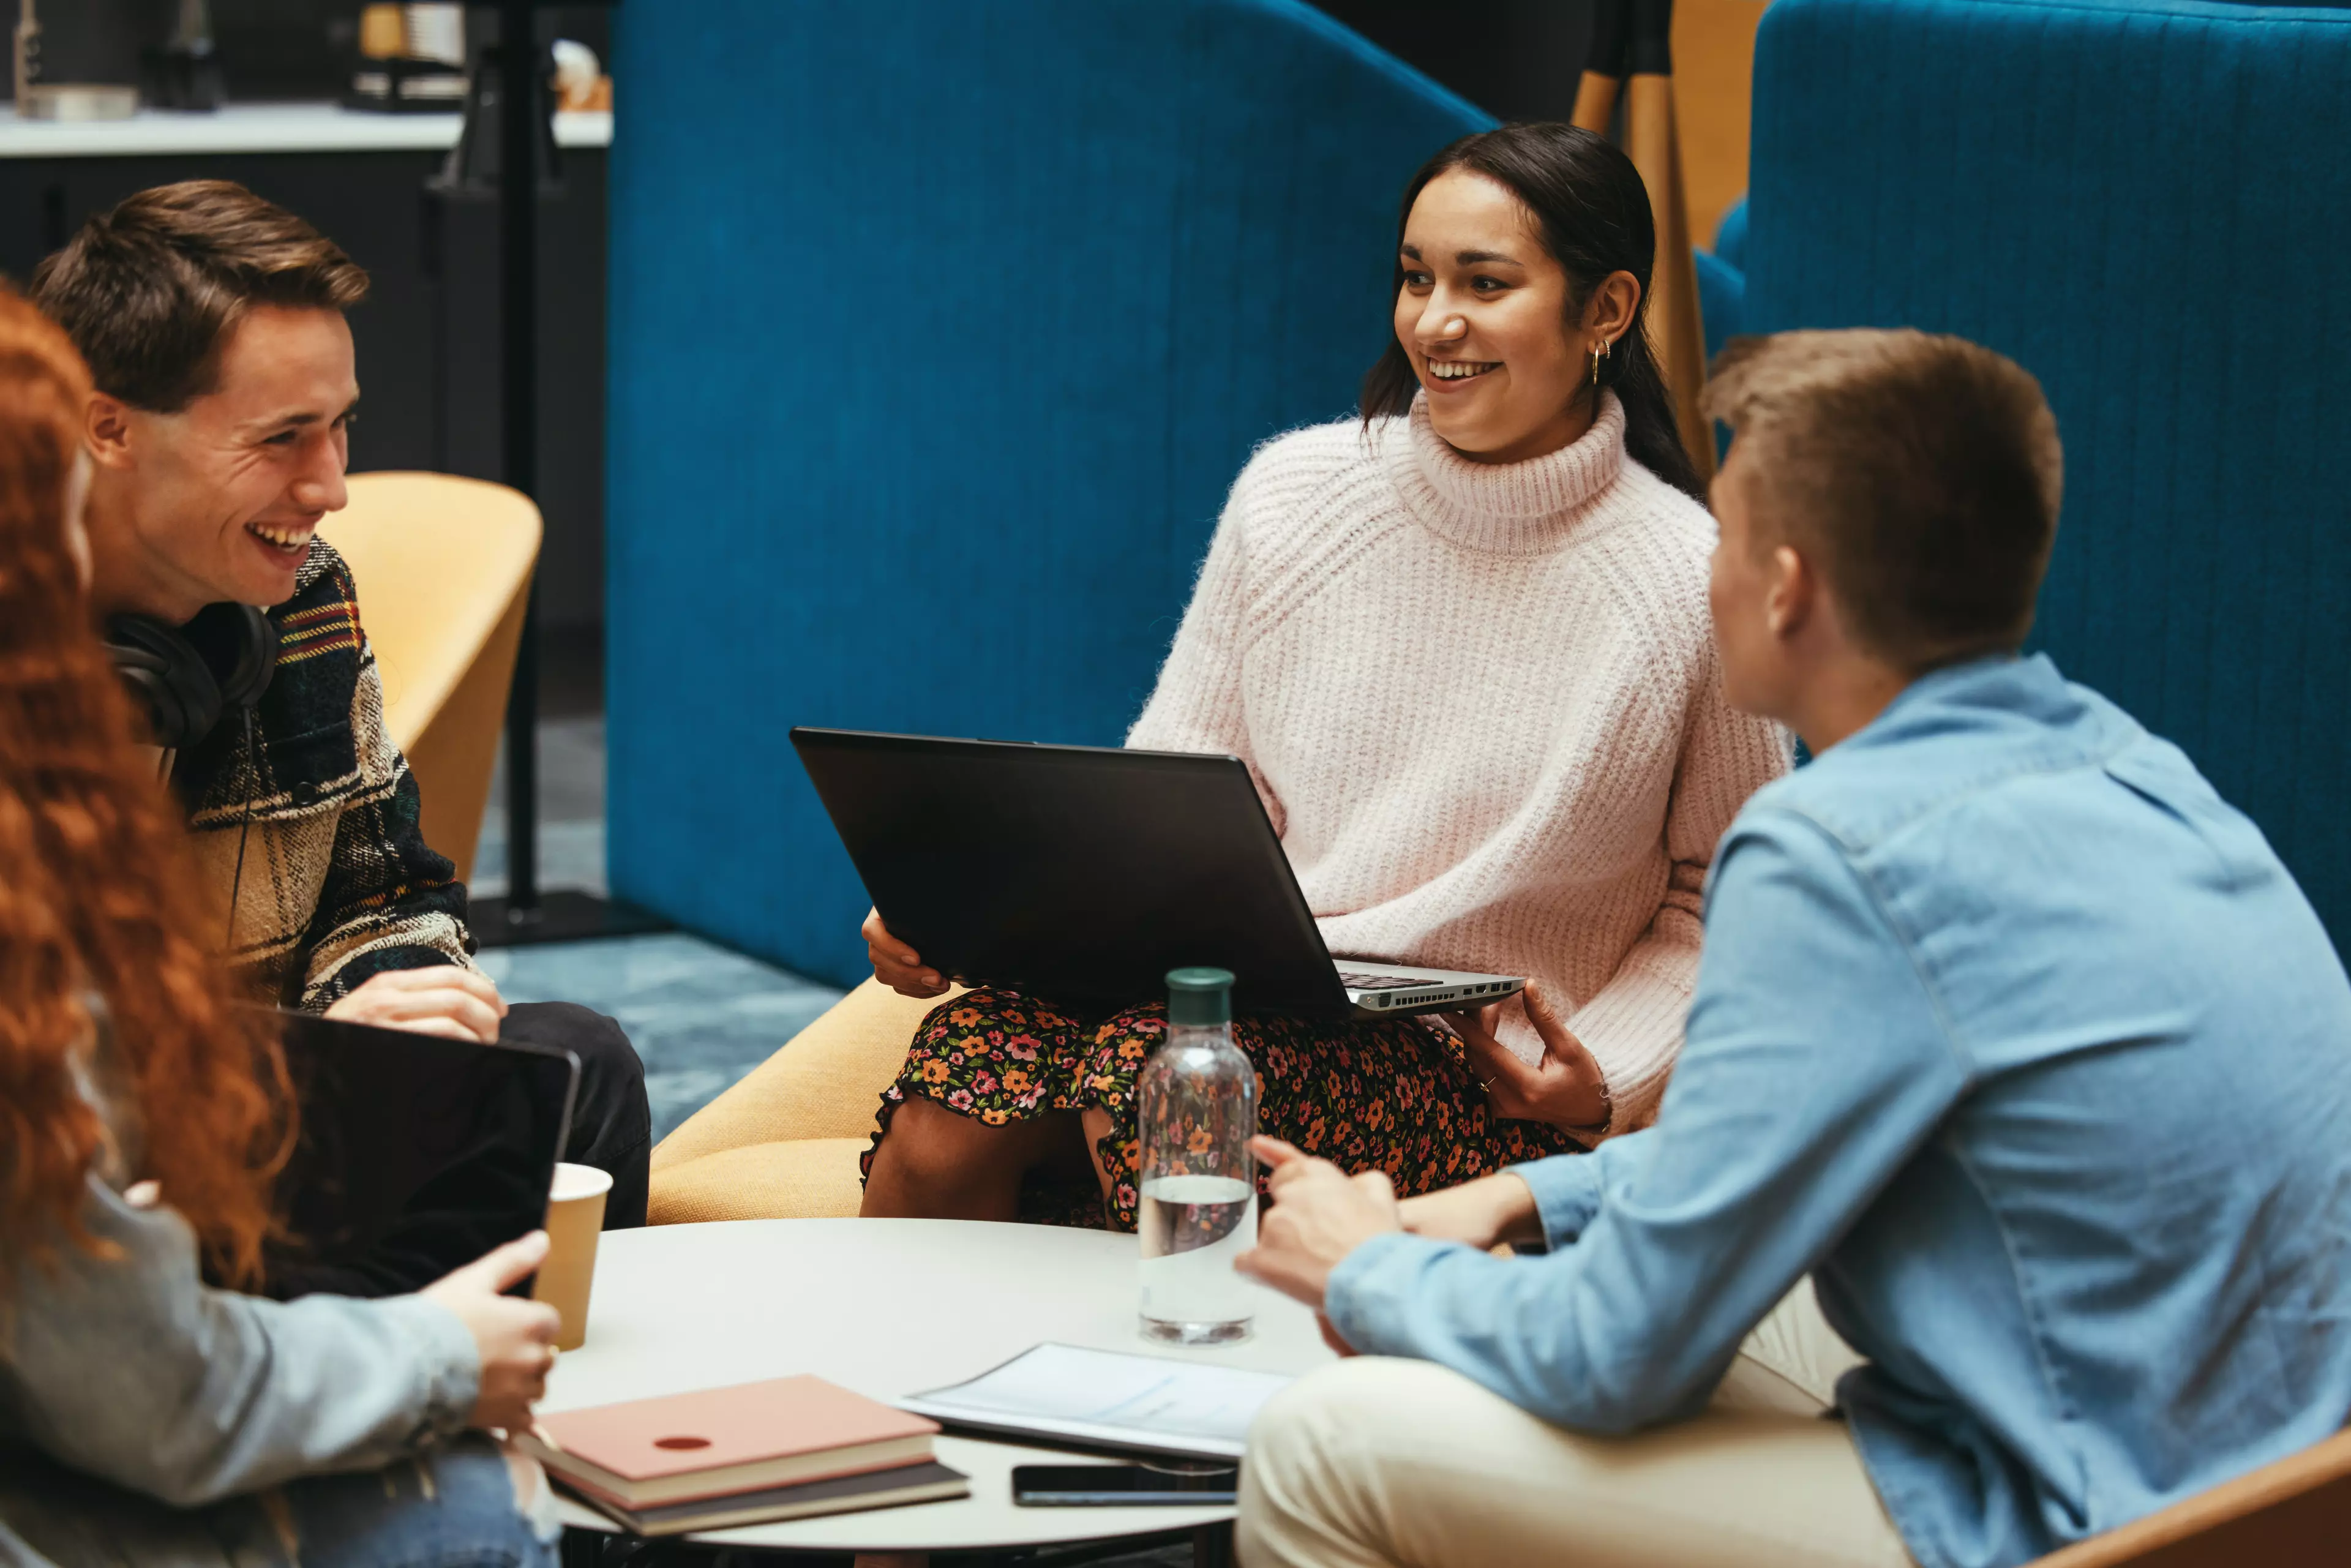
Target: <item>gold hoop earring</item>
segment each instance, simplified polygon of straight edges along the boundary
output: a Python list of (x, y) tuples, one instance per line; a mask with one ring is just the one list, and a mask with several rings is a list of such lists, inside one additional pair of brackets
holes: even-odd
[(1600, 385), (1602, 364), (1604, 354), (1604, 346), (1595, 346), (1590, 352), (1590, 383), (1595, 391)]

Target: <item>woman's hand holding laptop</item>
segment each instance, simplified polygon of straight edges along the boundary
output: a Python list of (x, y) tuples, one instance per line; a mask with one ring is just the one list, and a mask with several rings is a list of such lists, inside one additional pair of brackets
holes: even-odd
[(943, 995), (950, 987), (943, 976), (923, 966), (918, 954), (910, 946), (891, 935), (877, 910), (871, 910), (861, 929), (876, 978), (904, 997), (926, 999)]
[(1560, 1018), (1547, 992), (1531, 982), (1521, 994), (1526, 1016), (1545, 1044), (1541, 1060), (1527, 1063), (1499, 1042), (1493, 1030), (1505, 1001), (1474, 1011), (1442, 1015), (1466, 1047), (1470, 1064), (1483, 1084), (1492, 1114), (1506, 1119), (1536, 1121), (1596, 1139), (1609, 1133), (1613, 1112), (1603, 1071), (1591, 1052)]

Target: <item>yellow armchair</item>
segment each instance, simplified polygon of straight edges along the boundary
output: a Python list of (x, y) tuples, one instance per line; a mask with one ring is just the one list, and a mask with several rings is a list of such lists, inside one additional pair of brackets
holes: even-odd
[(458, 881), (470, 879), (542, 529), (539, 510), (517, 490), (484, 481), (430, 473), (381, 472), (350, 476), (347, 508), (323, 520), (319, 532), (349, 563), (358, 588), (361, 619), (384, 687), (386, 732), (406, 757), (419, 790), (425, 843), (455, 862)]
[(676, 1129), (653, 1151), (649, 1219), (653, 1225), (745, 1218), (851, 1217), (859, 1212), (859, 1158), (871, 1139), (878, 1101), (902, 1067), (916, 1027), (941, 1000), (906, 999), (869, 978), (742, 1080)]

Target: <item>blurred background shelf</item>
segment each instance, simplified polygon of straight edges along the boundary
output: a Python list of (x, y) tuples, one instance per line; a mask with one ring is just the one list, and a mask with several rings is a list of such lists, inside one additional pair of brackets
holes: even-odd
[[(140, 156), (206, 157), (218, 154), (418, 152), (446, 152), (456, 141), (462, 116), (458, 112), (385, 113), (348, 109), (331, 101), (232, 104), (212, 112), (189, 113), (145, 109), (130, 120), (66, 122), (0, 118), (0, 158), (23, 159)], [(566, 149), (604, 149), (611, 144), (613, 116), (609, 112), (558, 113), (554, 123), (559, 145)]]
[[(223, 110), (216, 115), (153, 115), (111, 125), (35, 125), (0, 117), (0, 272), (20, 283), (85, 220), (139, 190), (190, 178), (231, 179), (308, 218), (371, 272), (371, 296), (351, 314), (363, 399), (351, 438), (352, 470), (416, 469), (500, 481), (496, 212), (492, 204), (428, 200), (423, 188), (456, 137), (457, 115), (373, 116), (315, 104)], [(603, 451), (605, 177), (610, 116), (601, 136), (565, 151), (565, 189), (541, 204), (538, 499), (547, 529), (538, 578), (550, 664), (566, 667), (550, 685), (550, 702), (593, 707), (599, 703), (603, 577)], [(183, 140), (166, 150), (26, 153), (36, 133), (132, 132), (151, 138), (166, 130)], [(266, 149), (223, 146), (242, 123), (281, 134), (298, 127), (315, 132), (434, 138), (429, 144), (296, 146), (292, 135)]]
[[(373, 277), (370, 299), (351, 315), (364, 402), (351, 441), (352, 470), (423, 469), (500, 482), (496, 213), (491, 204), (429, 202), (423, 190), (458, 138), (458, 112), (374, 113), (339, 107), (358, 53), (359, 0), (210, 0), (228, 101), (213, 113), (144, 110), (129, 121), (62, 123), (21, 120), (0, 106), (0, 273), (19, 283), (84, 220), (142, 188), (193, 178), (231, 179), (302, 215), (347, 250)], [(592, 711), (601, 701), (605, 188), (611, 113), (559, 115), (565, 187), (541, 203), (539, 235), (539, 506), (547, 527), (538, 579), (551, 709)], [(53, 79), (136, 81), (140, 49), (168, 37), (177, 11), (172, 0), (82, 0), (42, 8), (44, 71)], [(564, 5), (542, 13), (541, 37), (577, 38), (602, 55), (609, 48), (609, 12), (601, 5)], [(466, 25), (469, 47), (496, 41), (496, 15), (477, 10)]]

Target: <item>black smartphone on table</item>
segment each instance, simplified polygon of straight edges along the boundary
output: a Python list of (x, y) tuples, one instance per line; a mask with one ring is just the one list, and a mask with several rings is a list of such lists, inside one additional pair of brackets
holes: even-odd
[(1098, 1464), (1091, 1465), (1025, 1465), (1014, 1467), (1012, 1480), (1014, 1502), (1022, 1507), (1090, 1507), (1169, 1505), (1231, 1505), (1237, 1501), (1238, 1467), (1187, 1469), (1156, 1467), (1141, 1464)]

